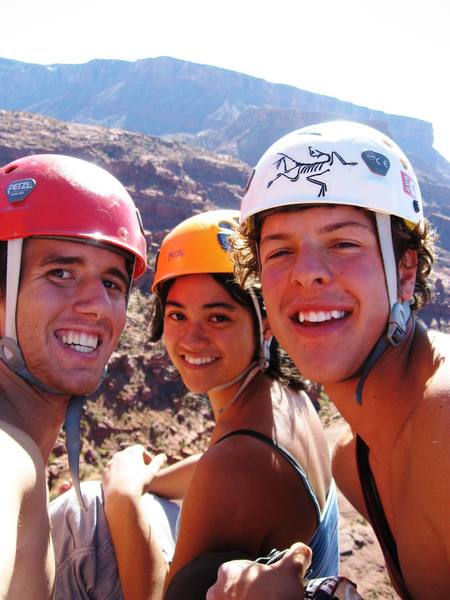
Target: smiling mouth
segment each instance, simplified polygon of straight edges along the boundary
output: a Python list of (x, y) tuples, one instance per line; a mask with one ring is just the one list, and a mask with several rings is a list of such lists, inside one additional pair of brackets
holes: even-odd
[(185, 355), (181, 356), (184, 360), (184, 361), (191, 365), (206, 365), (211, 364), (219, 359), (215, 358), (217, 357), (209, 356), (196, 357)]
[(300, 311), (295, 315), (291, 318), (299, 323), (307, 325), (312, 324), (321, 324), (339, 320), (347, 316), (349, 313), (345, 311), (341, 310), (333, 310), (331, 311)]
[(91, 353), (95, 351), (99, 343), (99, 337), (94, 334), (88, 334), (84, 332), (80, 332), (69, 330), (64, 333), (64, 334), (57, 336), (59, 340), (70, 347), (78, 352), (83, 353)]

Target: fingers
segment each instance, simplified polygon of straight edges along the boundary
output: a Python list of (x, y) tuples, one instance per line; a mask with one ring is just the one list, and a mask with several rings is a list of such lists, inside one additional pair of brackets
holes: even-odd
[(289, 600), (300, 600), (303, 596), (303, 578), (311, 562), (312, 552), (309, 547), (301, 543), (296, 543), (291, 546), (282, 559), (270, 565), (265, 565), (239, 560), (222, 564), (219, 569), (216, 583), (208, 591), (206, 600), (262, 600), (278, 600), (282, 598)]
[(242, 588), (245, 584), (244, 577), (247, 570), (256, 564), (246, 560), (237, 560), (225, 563), (220, 566), (216, 583), (213, 587), (209, 588), (206, 596), (206, 600), (240, 600), (242, 593)]
[(273, 565), (274, 568), (281, 570), (287, 573), (297, 574), (300, 581), (304, 579), (305, 574), (311, 563), (312, 557), (312, 550), (303, 543), (297, 542), (292, 545), (282, 559)]
[(160, 453), (156, 455), (153, 455), (147, 450), (142, 446), (136, 446), (142, 449), (142, 454), (144, 462), (147, 465), (153, 463), (161, 468), (167, 461), (167, 457), (164, 453)]
[(145, 465), (148, 465), (155, 462), (154, 466), (160, 468), (166, 462), (167, 458), (163, 453), (153, 456), (143, 445), (139, 444), (135, 444), (127, 447), (122, 450), (116, 452), (108, 462), (108, 465), (114, 461), (118, 461), (127, 457), (141, 457)]
[(155, 474), (165, 465), (167, 461), (167, 457), (164, 453), (160, 453), (152, 458), (150, 463), (148, 463), (147, 473), (150, 475)]
[(166, 462), (167, 458), (165, 454), (159, 454), (153, 457), (142, 445), (138, 444), (126, 448), (116, 453), (107, 464), (104, 470), (102, 478), (103, 487), (106, 493), (120, 493), (128, 496), (139, 497), (144, 493), (156, 474)]

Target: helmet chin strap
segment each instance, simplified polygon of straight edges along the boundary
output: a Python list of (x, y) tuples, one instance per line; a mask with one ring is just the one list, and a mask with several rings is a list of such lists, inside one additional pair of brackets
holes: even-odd
[(398, 302), (397, 268), (393, 246), (390, 215), (376, 212), (375, 214), (387, 288), (390, 310), (386, 331), (376, 344), (365, 361), (356, 390), (356, 402), (362, 406), (363, 387), (372, 368), (390, 347), (399, 345), (405, 337), (409, 322), (412, 317), (410, 306), (408, 301)]
[[(63, 392), (52, 388), (37, 379), (28, 369), (17, 340), (16, 321), (16, 313), (20, 274), (23, 239), (8, 240), (6, 285), (5, 334), (0, 340), (0, 358), (6, 365), (10, 369), (26, 381), (43, 392), (59, 395), (68, 395)], [(69, 401), (64, 427), (66, 434), (66, 441), (70, 473), (75, 491), (81, 508), (86, 511), (86, 507), (81, 492), (79, 477), (79, 459), (81, 447), (80, 438), (80, 426), (82, 410), (85, 396), (72, 396)], [(102, 384), (106, 376), (107, 368), (106, 365), (96, 389)]]
[(16, 311), (20, 274), (23, 239), (8, 240), (7, 244), (7, 261), (6, 284), (5, 328), (5, 337), (11, 338), (12, 340), (17, 341), (16, 324)]

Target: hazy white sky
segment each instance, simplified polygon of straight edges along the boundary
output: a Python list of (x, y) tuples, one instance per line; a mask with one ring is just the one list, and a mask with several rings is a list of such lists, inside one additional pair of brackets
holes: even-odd
[(263, 78), (272, 82), (285, 83), (387, 112), (425, 119), (434, 123), (435, 146), (450, 162), (450, 2), (446, 0), (224, 0), (80, 0), (21, 0), (14, 4), (2, 4), (2, 29), (0, 39), (0, 57), (45, 64), (85, 62), (94, 58), (111, 58), (133, 60), (164, 55), (230, 69)]

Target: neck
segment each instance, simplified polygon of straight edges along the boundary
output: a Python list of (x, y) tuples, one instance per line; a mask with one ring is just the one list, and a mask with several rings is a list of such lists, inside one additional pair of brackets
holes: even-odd
[(21, 430), (31, 437), (41, 451), (42, 457), (46, 463), (53, 448), (64, 421), (67, 407), (70, 397), (50, 394), (39, 390), (26, 382), (1, 363), (0, 369), (4, 375), (1, 379), (0, 386), (1, 404), (0, 419)]
[(44, 460), (47, 461), (55, 445), (58, 436), (64, 424), (68, 404), (70, 400), (70, 396), (55, 395), (41, 392), (40, 394), (43, 400), (40, 413), (34, 423), (36, 428), (33, 433), (39, 440), (38, 444), (42, 451)]
[(239, 400), (240, 397), (254, 378), (261, 372), (261, 371), (257, 362), (250, 364), (238, 377), (234, 379), (228, 384), (213, 389), (208, 392), (208, 396), (213, 410), (214, 418), (217, 423), (221, 415)]
[(414, 368), (412, 368), (412, 344), (416, 335), (412, 323), (403, 341), (396, 347), (391, 346), (373, 367), (368, 376), (364, 388), (361, 406), (356, 401), (356, 390), (359, 380), (359, 375), (343, 381), (325, 384), (325, 390), (353, 431), (363, 438), (370, 447), (378, 446), (383, 443), (390, 445), (394, 444), (409, 417), (414, 409), (415, 395), (409, 392), (413, 386)]

